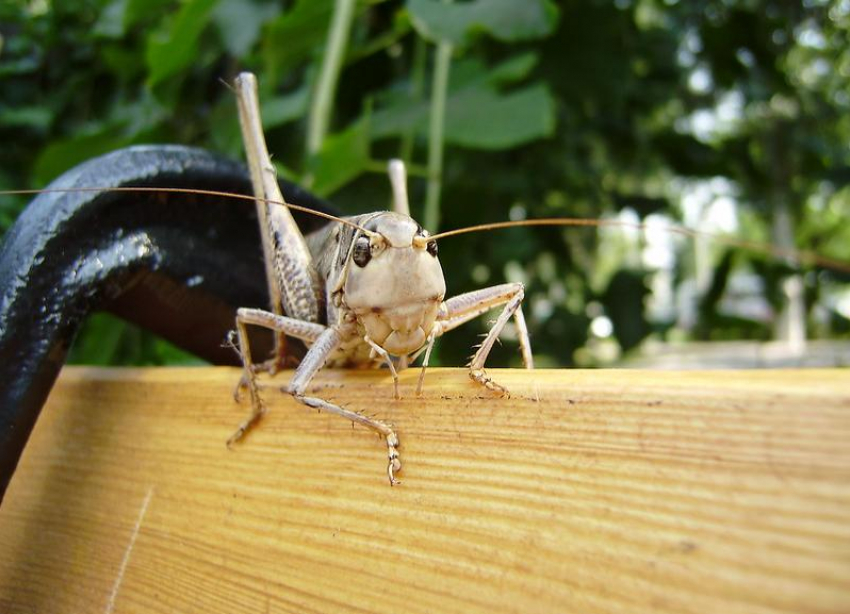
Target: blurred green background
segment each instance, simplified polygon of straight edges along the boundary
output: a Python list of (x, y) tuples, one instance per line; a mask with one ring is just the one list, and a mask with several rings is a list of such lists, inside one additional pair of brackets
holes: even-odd
[[(409, 163), (412, 213), (433, 231), (507, 219), (570, 216), (648, 223), (653, 230), (523, 228), (446, 238), (439, 247), (450, 295), (510, 279), (527, 283), (526, 312), (539, 365), (613, 365), (664, 343), (707, 340), (850, 339), (848, 274), (741, 251), (714, 240), (687, 240), (662, 230), (671, 223), (788, 247), (809, 248), (826, 257), (850, 260), (850, 0), (788, 2), (776, 0), (455, 1), (309, 0), (0, 0), (0, 190), (42, 187), (65, 170), (90, 157), (133, 143), (185, 143), (242, 159), (234, 97), (225, 85), (242, 69), (258, 73), (267, 139), (281, 173), (309, 186), (348, 214), (389, 207), (386, 159), (400, 156)], [(156, 364), (192, 361), (191, 357), (111, 317), (98, 315), (90, 320), (74, 348), (73, 361), (100, 364)], [(488, 323), (484, 317), (447, 336), (438, 346), (437, 364), (462, 365)], [(520, 364), (511, 331), (494, 351), (492, 365)], [(8, 228), (25, 201), (1, 197), (0, 230)]]

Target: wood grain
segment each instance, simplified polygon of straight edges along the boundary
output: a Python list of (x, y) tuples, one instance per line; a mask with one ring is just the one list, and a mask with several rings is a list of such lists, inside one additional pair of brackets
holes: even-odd
[(264, 391), (271, 412), (243, 443), (228, 452), (224, 442), (248, 408), (235, 406), (230, 396), (239, 372), (221, 368), (133, 370), (66, 368), (38, 424), (0, 510), (0, 609), (4, 612), (407, 612), (748, 612), (850, 612), (850, 377), (842, 370), (730, 372), (556, 371), (494, 371), (490, 374), (513, 390), (511, 399), (494, 399), (473, 386), (462, 370), (431, 370), (424, 399), (412, 397), (417, 372), (403, 374), (403, 400), (392, 401), (389, 376), (382, 372), (322, 373), (315, 392), (349, 407), (370, 412), (395, 422), (402, 440), (403, 484), (391, 489), (384, 476), (385, 450), (377, 438), (339, 418), (310, 412), (269, 385)]

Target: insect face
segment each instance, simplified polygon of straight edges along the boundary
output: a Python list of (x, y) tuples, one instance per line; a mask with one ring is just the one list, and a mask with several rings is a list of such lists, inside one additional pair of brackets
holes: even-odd
[(426, 232), (410, 217), (391, 211), (374, 216), (365, 226), (373, 235), (360, 234), (355, 240), (345, 283), (344, 293), (346, 305), (354, 312), (369, 338), (392, 355), (404, 355), (414, 352), (423, 346), (431, 330), (446, 290), (444, 277), (437, 255), (436, 242), (428, 241)]

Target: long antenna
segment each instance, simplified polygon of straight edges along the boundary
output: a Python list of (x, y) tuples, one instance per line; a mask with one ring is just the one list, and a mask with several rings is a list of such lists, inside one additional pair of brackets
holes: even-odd
[(292, 210), (298, 211), (347, 225), (368, 234), (371, 232), (357, 224), (343, 218), (295, 204), (236, 193), (212, 190), (187, 188), (149, 187), (131, 187), (127, 186), (113, 187), (94, 187), (79, 187), (9, 190), (0, 191), (0, 195), (34, 195), (44, 193), (104, 192), (143, 192), (166, 193), (188, 194), (212, 196), (257, 202), (258, 201), (286, 207)]
[[(680, 226), (668, 225), (660, 228), (653, 226), (652, 228), (691, 238), (702, 237), (751, 252), (764, 253), (777, 258), (787, 258), (809, 264), (813, 264), (850, 274), (850, 263), (818, 255), (812, 251), (778, 247), (768, 244), (699, 231)], [(616, 227), (646, 230), (650, 228), (647, 224), (617, 220), (604, 220), (580, 218), (541, 218), (480, 224), (431, 235), (428, 240), (435, 240), (470, 233), (517, 227), (546, 226)]]
[[(259, 201), (281, 206), (343, 224), (359, 230), (368, 235), (373, 233), (353, 222), (333, 215), (298, 205), (241, 194), (221, 191), (183, 188), (139, 187), (82, 187), (6, 190), (0, 191), (0, 195), (36, 195), (41, 193), (102, 192), (143, 192), (197, 194), (251, 201)], [(669, 225), (659, 228), (667, 232), (691, 238), (702, 237), (751, 252), (766, 254), (776, 258), (785, 258), (798, 261), (805, 264), (820, 266), (845, 273), (850, 273), (850, 263), (822, 256), (812, 251), (778, 247), (768, 244), (709, 233), (675, 225)], [(566, 217), (532, 219), (487, 223), (447, 231), (429, 236), (428, 240), (436, 240), (471, 233), (519, 227), (548, 226), (575, 227), (615, 227), (645, 230), (651, 228), (643, 223), (614, 220), (604, 220)], [(651, 229), (659, 229), (656, 225)]]

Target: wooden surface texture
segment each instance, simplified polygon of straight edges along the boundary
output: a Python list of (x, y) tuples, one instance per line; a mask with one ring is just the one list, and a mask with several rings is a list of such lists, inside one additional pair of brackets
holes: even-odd
[(391, 489), (385, 478), (385, 449), (374, 435), (339, 418), (311, 412), (278, 391), (288, 372), (263, 388), (270, 411), (259, 427), (231, 451), (223, 444), (248, 409), (230, 398), (239, 371), (223, 368), (123, 370), (73, 367), (64, 371), (42, 415), (0, 509), (0, 611), (9, 613), (168, 612), (335, 612), (454, 613), (499, 612), (850, 613), (850, 372), (842, 370), (710, 372), (587, 371), (491, 371), (513, 393), (510, 399), (491, 398), (458, 369), (431, 370), (423, 399), (413, 397), (417, 370), (403, 373), (402, 399), (394, 402), (387, 372), (323, 372), (314, 383), (317, 395), (393, 421), (401, 438), (402, 484)]

